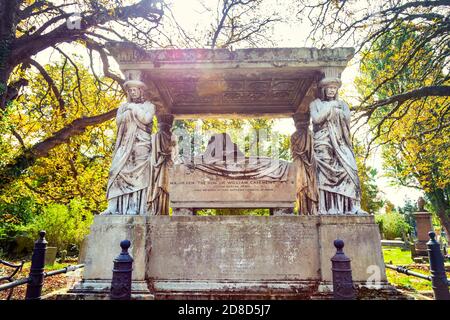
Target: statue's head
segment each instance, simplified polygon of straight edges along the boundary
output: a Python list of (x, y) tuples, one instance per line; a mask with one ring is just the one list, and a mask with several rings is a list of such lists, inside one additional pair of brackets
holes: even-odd
[(419, 197), (417, 201), (417, 205), (419, 213), (420, 212), (422, 212), (426, 211), (424, 207), (425, 205), (425, 201), (423, 197)]
[(126, 88), (127, 94), (128, 102), (139, 103), (141, 103), (145, 101), (144, 94), (145, 89), (147, 88), (145, 84), (141, 81), (137, 80), (129, 80), (124, 83), (125, 90)]
[(340, 79), (338, 78), (324, 78), (319, 82), (319, 86), (321, 94), (321, 100), (326, 100), (328, 101), (337, 99), (338, 91), (342, 83)]

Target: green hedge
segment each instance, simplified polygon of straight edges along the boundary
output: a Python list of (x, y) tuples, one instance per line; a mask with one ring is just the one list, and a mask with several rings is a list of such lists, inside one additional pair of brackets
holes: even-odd
[(375, 220), (379, 227), (381, 234), (385, 236), (383, 237), (388, 240), (393, 240), (396, 238), (402, 238), (404, 234), (409, 234), (412, 228), (407, 222), (403, 215), (396, 212), (390, 212), (388, 213), (375, 215)]

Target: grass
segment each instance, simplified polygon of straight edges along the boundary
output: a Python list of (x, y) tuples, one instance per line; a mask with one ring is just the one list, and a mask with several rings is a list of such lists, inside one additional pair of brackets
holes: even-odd
[(411, 257), (411, 252), (408, 250), (401, 250), (400, 248), (384, 247), (383, 248), (383, 252), (385, 264), (386, 263), (397, 265), (406, 265), (414, 263), (414, 262)]
[[(418, 264), (413, 261), (411, 257), (411, 252), (408, 250), (402, 250), (399, 248), (383, 247), (384, 262), (387, 264), (399, 265), (404, 266), (413, 271), (426, 275), (430, 275), (428, 263), (424, 264)], [(390, 269), (386, 269), (387, 278), (389, 282), (397, 287), (416, 292), (425, 291), (431, 291), (432, 289), (430, 281), (423, 279), (399, 273)], [(450, 277), (450, 273), (447, 272), (447, 277)]]

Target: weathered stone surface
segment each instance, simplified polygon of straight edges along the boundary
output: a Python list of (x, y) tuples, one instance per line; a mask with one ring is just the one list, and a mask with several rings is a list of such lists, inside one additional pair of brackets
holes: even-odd
[(241, 299), (258, 300), (262, 299), (267, 300), (279, 299), (288, 300), (310, 299), (313, 294), (317, 292), (318, 282), (313, 280), (305, 281), (285, 281), (281, 280), (275, 281), (221, 281), (207, 280), (185, 281), (187, 280), (161, 281), (157, 280), (152, 282), (155, 294), (155, 299), (190, 300), (210, 299), (215, 300), (236, 300)]
[(321, 277), (323, 281), (332, 281), (331, 266), (330, 258), (335, 254), (336, 250), (333, 244), (334, 240), (339, 239), (343, 240), (345, 245), (343, 249), (346, 256), (350, 258), (351, 262), (353, 281), (360, 282), (366, 282), (373, 273), (375, 269), (379, 271), (379, 276), (377, 280), (383, 282), (387, 281), (381, 246), (381, 241), (378, 228), (373, 215), (360, 216), (344, 215), (320, 215), (319, 239), (320, 247)]
[(423, 256), (428, 257), (427, 246), (426, 244), (429, 240), (428, 232), (433, 231), (433, 228), (431, 218), (431, 213), (424, 211), (422, 212), (417, 212), (413, 214), (415, 218), (416, 223), (417, 239), (414, 244), (417, 257), (418, 256)]
[(44, 264), (47, 265), (52, 265), (55, 263), (57, 252), (57, 247), (52, 247), (48, 246), (46, 249), (45, 257), (45, 261)]
[(117, 130), (116, 144), (110, 169), (107, 190), (108, 208), (101, 214), (138, 215), (144, 215), (148, 213), (147, 200), (152, 191), (149, 188), (151, 184), (151, 164), (150, 153), (152, 149), (151, 134), (151, 129), (153, 122), (153, 117), (155, 113), (155, 106), (144, 99), (144, 90), (146, 87), (144, 83), (138, 80), (129, 80), (123, 84), (127, 90), (128, 102), (121, 104), (118, 109), (116, 116)]
[[(70, 292), (106, 294), (109, 289), (113, 259), (120, 251), (119, 244), (121, 240), (128, 239), (133, 243), (130, 252), (134, 259), (133, 286), (135, 294), (154, 294), (156, 298), (213, 298), (240, 297), (301, 299), (311, 297), (318, 292), (318, 285), (331, 283), (331, 258), (335, 252), (333, 242), (337, 237), (345, 241), (344, 252), (352, 259), (353, 281), (365, 284), (371, 274), (366, 271), (373, 265), (380, 267), (380, 277), (375, 284), (386, 285), (386, 279), (378, 229), (373, 216), (294, 216), (250, 216), (97, 216), (86, 243), (84, 279)], [(146, 293), (144, 280), (148, 282), (149, 289)]]
[[(64, 299), (73, 300), (109, 300), (110, 296), (111, 282), (109, 279), (105, 280), (84, 279), (77, 283), (76, 283), (74, 287), (68, 290), (68, 296)], [(154, 295), (150, 293), (148, 287), (147, 282), (142, 280), (138, 281), (133, 280), (131, 288), (132, 293), (131, 298), (133, 300), (154, 300)]]
[(120, 242), (126, 239), (131, 240), (131, 246), (128, 251), (134, 260), (133, 267), (133, 280), (145, 280), (145, 259), (146, 253), (145, 249), (146, 227), (146, 216), (108, 215), (95, 216), (90, 233), (86, 240), (84, 258), (85, 268), (83, 278), (86, 280), (91, 280), (112, 279), (113, 260), (121, 253)]
[(173, 166), (169, 171), (170, 179), (170, 199), (172, 208), (279, 208), (293, 208), (295, 201), (295, 167), (290, 163), (287, 181), (264, 181), (256, 179), (231, 179), (221, 176), (208, 174), (198, 170), (191, 170), (183, 164)]
[(245, 280), (298, 280), (319, 279), (318, 234), (315, 229), (316, 217), (262, 217), (236, 216), (223, 216), (203, 217), (196, 216), (192, 217), (149, 217), (149, 239), (151, 243), (151, 248), (147, 269), (147, 277), (155, 279), (226, 280), (234, 279)]
[(361, 189), (357, 166), (350, 135), (350, 123), (351, 113), (348, 104), (338, 98), (338, 90), (342, 82), (338, 77), (329, 77), (321, 80), (319, 84), (321, 93), (318, 99), (312, 101), (310, 105), (311, 119), (314, 134), (313, 139), (314, 156), (316, 165), (315, 170), (317, 180), (318, 214), (368, 214), (360, 208)]
[[(260, 63), (259, 67), (281, 67), (280, 63), (290, 66), (303, 66), (307, 65), (320, 66), (331, 64), (343, 66), (353, 57), (354, 49), (349, 47), (320, 49), (316, 48), (255, 48), (239, 49), (232, 51), (229, 49), (160, 49), (145, 51), (130, 43), (118, 42), (110, 42), (108, 45), (118, 62), (124, 64), (131, 64), (140, 63), (148, 69), (169, 68), (174, 64), (188, 64), (183, 68), (190, 68), (195, 64), (210, 65), (218, 64), (223, 65), (227, 62), (233, 63), (250, 64)], [(135, 69), (130, 66), (127, 69)]]
[(155, 104), (160, 103), (165, 112), (173, 114), (178, 118), (196, 117), (200, 115), (204, 117), (235, 117), (237, 113), (243, 116), (289, 116), (298, 109), (305, 113), (311, 100), (316, 83), (323, 76), (339, 76), (355, 52), (353, 48), (318, 49), (314, 48), (265, 48), (229, 50), (225, 49), (142, 50), (131, 44), (123, 43), (110, 43), (109, 47), (120, 67), (127, 77), (139, 71), (149, 90)]

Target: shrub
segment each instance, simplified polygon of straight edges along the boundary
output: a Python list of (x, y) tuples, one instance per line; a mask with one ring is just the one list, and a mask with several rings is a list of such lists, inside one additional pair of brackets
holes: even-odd
[(411, 226), (408, 224), (403, 215), (396, 212), (392, 212), (388, 213), (375, 215), (376, 222), (380, 228), (380, 232), (383, 234), (385, 239), (390, 240), (403, 237), (403, 234), (408, 234), (411, 230)]
[(28, 196), (21, 196), (19, 195), (10, 202), (0, 201), (0, 240), (1, 256), (5, 255), (12, 256), (26, 252), (29, 252), (32, 247), (33, 242), (28, 240), (26, 235), (23, 231), (23, 227), (32, 221), (34, 216), (39, 212), (40, 208), (38, 204), (34, 200), (34, 199)]
[(72, 199), (68, 206), (59, 204), (51, 204), (43, 208), (42, 213), (38, 215), (34, 218), (33, 222), (25, 227), (28, 232), (28, 237), (36, 238), (40, 230), (46, 230), (46, 240), (48, 241), (48, 245), (58, 247), (59, 250), (67, 250), (69, 246), (74, 244), (79, 247), (82, 241), (89, 231), (89, 228), (93, 220), (93, 215), (84, 208), (82, 200)]

